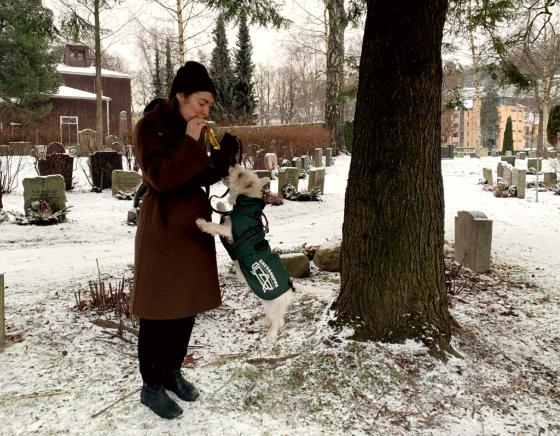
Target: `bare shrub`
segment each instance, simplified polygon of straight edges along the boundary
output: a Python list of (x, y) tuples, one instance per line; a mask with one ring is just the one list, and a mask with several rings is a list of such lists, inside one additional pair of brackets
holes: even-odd
[(10, 194), (18, 186), (18, 177), (20, 172), (23, 167), (23, 156), (8, 155), (6, 156), (0, 156), (0, 209), (3, 209), (2, 197), (4, 193)]

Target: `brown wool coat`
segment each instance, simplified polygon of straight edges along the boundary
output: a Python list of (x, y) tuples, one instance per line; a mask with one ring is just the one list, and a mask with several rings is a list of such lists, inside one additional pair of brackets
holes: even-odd
[(140, 318), (153, 319), (176, 319), (202, 313), (221, 305), (221, 300), (218, 279), (214, 238), (200, 231), (194, 223), (199, 216), (210, 220), (211, 212), (207, 195), (203, 187), (218, 181), (219, 177), (212, 168), (204, 146), (185, 134), (185, 122), (161, 99), (149, 105), (136, 127), (136, 157), (148, 189), (142, 201), (135, 243), (135, 260), (134, 285), (131, 302), (132, 313)]

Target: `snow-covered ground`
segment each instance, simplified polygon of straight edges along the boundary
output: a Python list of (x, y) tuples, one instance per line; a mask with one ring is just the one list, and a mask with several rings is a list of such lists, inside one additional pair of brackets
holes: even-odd
[[(185, 412), (182, 418), (171, 422), (159, 418), (138, 402), (140, 382), (135, 355), (135, 337), (127, 332), (119, 337), (114, 329), (99, 327), (90, 321), (111, 316), (75, 311), (75, 291), (87, 292), (89, 280), (97, 280), (97, 260), (103, 276), (113, 283), (132, 274), (134, 228), (124, 222), (132, 202), (113, 199), (109, 189), (100, 194), (90, 193), (81, 169), (74, 172), (79, 184), (67, 196), (70, 209), (68, 223), (45, 227), (0, 223), (0, 272), (5, 273), (8, 346), (0, 354), (0, 434), (54, 433), (119, 434), (281, 435), (390, 434), (560, 434), (560, 224), (560, 196), (541, 192), (536, 204), (534, 188), (527, 191), (527, 199), (497, 198), (477, 185), (484, 167), (496, 168), (497, 158), (443, 160), (446, 239), (453, 242), (454, 218), (458, 210), (480, 210), (493, 220), (492, 272), (477, 276), (457, 295), (450, 298), (451, 313), (459, 325), (452, 344), (464, 358), (452, 358), (446, 363), (431, 358), (423, 346), (410, 342), (400, 345), (354, 342), (328, 327), (329, 308), (339, 285), (339, 275), (312, 269), (312, 277), (303, 281), (322, 290), (316, 295), (299, 295), (287, 318), (287, 327), (274, 347), (267, 344), (257, 322), (262, 310), (233, 275), (227, 255), (218, 243), (220, 275), (224, 290), (223, 306), (197, 319), (185, 374), (201, 390), (201, 399), (193, 404), (181, 403)], [(286, 202), (282, 207), (267, 206), (271, 246), (284, 249), (317, 244), (341, 235), (345, 189), (350, 157), (340, 156), (327, 172), (323, 202)], [(4, 209), (22, 211), (23, 198), (21, 186), (12, 194), (3, 196)], [(26, 166), (25, 175), (35, 175), (32, 165)], [(225, 187), (216, 184), (212, 193), (222, 193)]]

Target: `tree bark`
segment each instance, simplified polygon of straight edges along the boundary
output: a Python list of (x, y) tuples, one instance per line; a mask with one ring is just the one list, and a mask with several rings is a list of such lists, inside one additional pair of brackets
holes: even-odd
[(355, 122), (353, 151), (346, 194), (343, 230), (341, 291), (336, 303), (339, 320), (352, 321), (356, 328), (356, 337), (378, 340), (399, 341), (408, 338), (418, 338), (429, 344), (449, 345), (450, 325), (445, 286), (443, 249), (444, 239), (444, 204), (440, 157), (441, 97), (442, 74), (441, 49), (442, 35), (448, 0), (407, 0), (403, 2), (388, 0), (369, 1), (363, 41)]
[(103, 102), (102, 97), (103, 93), (102, 86), (101, 63), (100, 22), (100, 0), (94, 0), (94, 15), (95, 61), (96, 79), (95, 77), (96, 101), (96, 129), (98, 133), (96, 146), (97, 150), (102, 150), (105, 136), (103, 124)]
[(344, 0), (326, 0), (325, 3), (328, 15), (327, 55), (326, 64), (326, 89), (325, 122), (326, 126), (332, 133), (333, 149), (333, 153), (337, 154), (337, 150), (345, 148), (343, 122), (344, 124), (343, 103), (341, 96), (343, 90), (344, 78), (344, 33), (348, 23), (344, 7)]
[(178, 36), (178, 40), (179, 62), (180, 66), (184, 65), (185, 59), (185, 52), (184, 29), (184, 23), (182, 11), (182, 7), (181, 0), (176, 0), (176, 12), (177, 16)]

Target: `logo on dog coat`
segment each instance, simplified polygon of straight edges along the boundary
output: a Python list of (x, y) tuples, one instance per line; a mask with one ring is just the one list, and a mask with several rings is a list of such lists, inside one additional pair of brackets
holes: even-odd
[(257, 262), (252, 263), (251, 272), (258, 280), (264, 292), (270, 291), (278, 287), (278, 283), (272, 271), (268, 265), (261, 259)]

